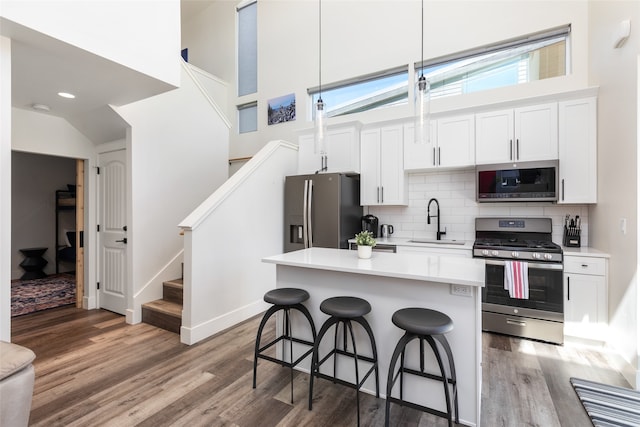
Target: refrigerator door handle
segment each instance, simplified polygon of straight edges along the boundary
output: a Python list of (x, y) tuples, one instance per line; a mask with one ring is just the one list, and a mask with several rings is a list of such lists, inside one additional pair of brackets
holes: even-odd
[(308, 228), (307, 217), (307, 210), (308, 202), (307, 204), (308, 196), (309, 180), (305, 180), (304, 184), (303, 205), (303, 240), (304, 248), (308, 248), (308, 236), (307, 232)]
[(306, 220), (307, 224), (308, 244), (308, 248), (313, 248), (313, 238), (312, 215), (313, 193), (313, 180), (308, 180), (308, 188), (307, 211), (307, 216)]

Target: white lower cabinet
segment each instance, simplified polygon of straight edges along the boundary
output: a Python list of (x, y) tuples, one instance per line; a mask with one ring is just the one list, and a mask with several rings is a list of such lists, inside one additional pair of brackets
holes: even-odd
[(607, 296), (607, 259), (598, 257), (573, 256), (564, 254), (564, 292), (565, 302), (564, 309), (565, 325), (564, 323), (565, 336), (597, 341), (605, 341), (606, 337), (608, 321)]

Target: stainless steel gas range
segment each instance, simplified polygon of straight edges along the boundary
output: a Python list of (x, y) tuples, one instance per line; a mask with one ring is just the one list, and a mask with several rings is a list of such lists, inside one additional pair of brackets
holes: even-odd
[[(483, 330), (562, 344), (564, 335), (563, 262), (562, 247), (552, 242), (552, 223), (550, 218), (484, 218), (476, 218), (476, 238), (473, 248), (473, 256), (486, 259), (485, 287), (482, 292)], [(526, 263), (528, 283), (528, 298), (512, 297), (505, 287), (505, 261), (517, 261)]]

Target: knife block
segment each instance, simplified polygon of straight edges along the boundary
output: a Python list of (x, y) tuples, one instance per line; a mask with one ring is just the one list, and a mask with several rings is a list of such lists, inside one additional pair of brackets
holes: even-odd
[(563, 242), (563, 246), (568, 247), (581, 247), (581, 229), (576, 227), (570, 227), (564, 226)]

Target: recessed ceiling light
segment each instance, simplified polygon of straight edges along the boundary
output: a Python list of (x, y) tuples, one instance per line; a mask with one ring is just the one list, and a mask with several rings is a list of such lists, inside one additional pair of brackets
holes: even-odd
[(50, 107), (47, 105), (38, 103), (35, 103), (31, 105), (34, 110), (49, 112), (47, 111), (50, 111)]
[(75, 98), (75, 95), (71, 94), (72, 93), (63, 92), (59, 92), (58, 95), (64, 98), (73, 99)]

